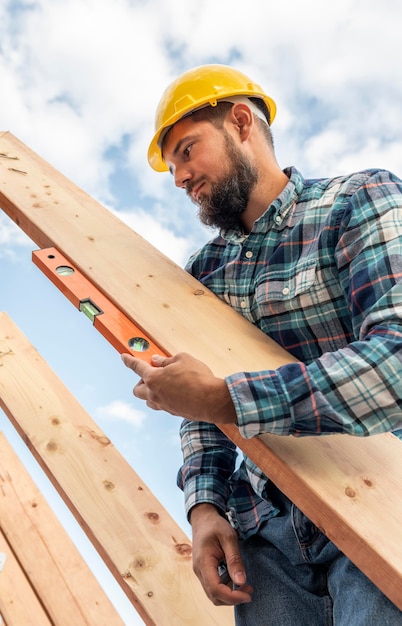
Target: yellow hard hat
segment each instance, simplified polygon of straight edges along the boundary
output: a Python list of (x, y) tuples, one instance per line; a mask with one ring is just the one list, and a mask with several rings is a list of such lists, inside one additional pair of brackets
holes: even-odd
[(270, 123), (273, 122), (276, 112), (275, 102), (265, 94), (262, 88), (241, 72), (226, 65), (211, 64), (197, 67), (187, 71), (170, 84), (163, 93), (157, 108), (155, 119), (155, 133), (148, 150), (148, 161), (153, 169), (160, 172), (169, 170), (161, 154), (161, 140), (168, 129), (185, 115), (205, 105), (216, 106), (218, 100), (240, 95), (261, 98), (265, 103), (270, 113)]

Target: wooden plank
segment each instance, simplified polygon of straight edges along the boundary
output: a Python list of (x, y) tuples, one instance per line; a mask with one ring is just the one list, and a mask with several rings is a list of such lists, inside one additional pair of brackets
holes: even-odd
[(390, 433), (357, 440), (349, 436), (338, 435), (324, 438), (311, 438), (293, 439), (290, 446), (283, 438), (264, 435), (255, 443), (254, 458), (257, 465), (265, 467), (275, 466), (275, 482), (290, 498), (313, 519), (315, 524), (348, 555), (361, 570), (402, 610), (402, 462), (402, 442)]
[[(163, 346), (166, 352), (173, 353), (191, 348), (196, 355), (210, 352), (214, 357), (214, 367), (220, 374), (229, 373), (237, 360), (252, 365), (256, 357), (247, 350), (247, 344), (233, 339), (233, 327), (252, 342), (252, 349), (267, 359), (267, 347), (270, 360), (278, 365), (289, 361), (291, 356), (219, 299), (133, 231), (120, 220), (20, 142), (8, 132), (0, 135), (0, 154), (8, 157), (0, 156), (0, 206), (40, 248), (54, 246), (132, 319), (145, 329), (157, 344), (160, 340), (160, 329), (164, 327)], [(198, 328), (195, 320), (211, 319), (211, 315), (225, 316), (228, 328), (202, 323)]]
[[(40, 247), (54, 246), (67, 257), (130, 318), (169, 354), (184, 350), (207, 363), (218, 377), (237, 371), (275, 368), (294, 359), (281, 348), (154, 248), (9, 133), (4, 133), (0, 138), (0, 150), (7, 158), (0, 159), (0, 205)], [(318, 526), (402, 609), (402, 551), (401, 498), (396, 496), (391, 504), (389, 494), (402, 494), (401, 442), (390, 435), (383, 435), (364, 440), (343, 435), (299, 440), (289, 437), (266, 436), (251, 440), (241, 438), (236, 428), (222, 428)], [(384, 459), (384, 469), (379, 470), (371, 461), (371, 457)], [(359, 497), (350, 497), (354, 491)]]
[[(179, 626), (187, 624), (194, 626), (233, 624), (233, 611), (228, 607), (214, 607), (206, 597), (197, 578), (192, 571), (190, 541), (116, 449), (5, 313), (0, 313), (0, 405), (73, 513), (146, 624), (161, 626)], [(98, 624), (115, 624), (120, 622), (111, 619), (99, 620)], [(82, 620), (69, 620), (66, 625), (87, 623)], [(13, 474), (9, 487), (18, 478)], [(57, 563), (57, 552), (53, 556)]]
[[(78, 624), (90, 626), (110, 625), (123, 626), (123, 622), (98, 582), (24, 467), (8, 443), (4, 435), (0, 432), (0, 526), (14, 555), (34, 590), (51, 622), (63, 626)], [(43, 624), (38, 619), (34, 624)], [(23, 620), (15, 623), (26, 624)]]
[(0, 553), (5, 556), (5, 562), (0, 573), (0, 625), (5, 623), (9, 626), (52, 626), (52, 623), (39, 599), (31, 585), (29, 580), (20, 565), (13, 551), (10, 547), (2, 531), (0, 529)]

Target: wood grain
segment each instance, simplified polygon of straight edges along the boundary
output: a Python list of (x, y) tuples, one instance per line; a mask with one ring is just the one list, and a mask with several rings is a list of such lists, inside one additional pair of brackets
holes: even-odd
[[(116, 449), (6, 314), (0, 312), (0, 406), (5, 412), (84, 530), (146, 624), (158, 626), (180, 626), (228, 625), (233, 624), (233, 611), (229, 608), (217, 608), (208, 600), (191, 568), (191, 542)], [(71, 601), (73, 606), (79, 593), (87, 598), (87, 619), (96, 606), (97, 596), (81, 576), (74, 580), (70, 570)], [(101, 613), (94, 622), (82, 619), (55, 620), (56, 624), (121, 624)], [(14, 470), (9, 481), (0, 484), (5, 489), (14, 489), (19, 498), (24, 497), (23, 478)], [(10, 529), (17, 544), (21, 542), (21, 558), (29, 558), (28, 544), (23, 541), (24, 526), (13, 528), (10, 517)], [(38, 579), (47, 572), (35, 570), (35, 561), (47, 541), (43, 537), (41, 543), (32, 547), (30, 567)], [(62, 568), (63, 559), (57, 548), (53, 551), (54, 567)], [(49, 591), (40, 584), (38, 594), (44, 600)], [(0, 515), (9, 513), (0, 509)], [(83, 611), (84, 601), (79, 608)]]
[[(187, 351), (207, 363), (218, 377), (238, 371), (273, 369), (294, 359), (280, 347), (125, 225), (8, 132), (0, 136), (0, 152), (15, 159), (11, 170), (6, 158), (0, 159), (0, 204), (10, 217), (41, 247), (54, 246), (99, 288), (167, 354)], [(343, 435), (303, 438), (265, 436), (250, 440), (243, 439), (236, 428), (226, 427), (224, 431), (349, 557), (402, 610), (402, 466), (401, 461), (402, 443), (391, 435), (379, 435), (366, 440)]]
[[(122, 620), (52, 510), (2, 433), (0, 433), (0, 515), (1, 539), (6, 545), (0, 551), (6, 554), (6, 562), (0, 574), (0, 604), (8, 623), (18, 626), (24, 624), (69, 626), (73, 624), (89, 626), (123, 626)], [(25, 610), (30, 617), (14, 614), (17, 610)], [(10, 587), (6, 590), (6, 580), (10, 580)], [(42, 619), (38, 618), (38, 611), (42, 613)], [(21, 572), (14, 570), (18, 566)]]

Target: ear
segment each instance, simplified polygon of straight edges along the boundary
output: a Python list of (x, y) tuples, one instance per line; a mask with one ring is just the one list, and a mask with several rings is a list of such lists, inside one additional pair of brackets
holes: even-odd
[(230, 112), (229, 119), (236, 127), (239, 133), (241, 141), (246, 141), (249, 137), (252, 130), (254, 126), (254, 117), (250, 109), (247, 104), (241, 103), (237, 103), (232, 106), (232, 108)]

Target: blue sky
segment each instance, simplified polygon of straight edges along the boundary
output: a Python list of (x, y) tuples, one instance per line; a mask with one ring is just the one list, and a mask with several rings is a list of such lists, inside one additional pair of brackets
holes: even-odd
[[(269, 0), (250, 0), (246, 5), (227, 0), (85, 0), (0, 1), (0, 131), (9, 130), (181, 266), (190, 253), (213, 235), (198, 224), (195, 207), (174, 187), (170, 176), (153, 172), (147, 164), (146, 151), (153, 132), (153, 114), (162, 91), (177, 74), (196, 65), (213, 62), (233, 64), (256, 80), (276, 102), (279, 109), (272, 129), (280, 165), (296, 165), (306, 177), (330, 176), (368, 167), (384, 167), (402, 176), (402, 82), (400, 30), (402, 7), (398, 0), (340, 0), (336, 3), (319, 0), (289, 0), (286, 4)], [(182, 497), (174, 483), (181, 458), (177, 433), (179, 419), (150, 411), (132, 397), (133, 376), (121, 363), (118, 355), (30, 261), (34, 244), (0, 212), (0, 265), (1, 305), (30, 340), (187, 533), (191, 532), (183, 516)], [(2, 413), (0, 427), (15, 447), (91, 564), (100, 572), (94, 556), (43, 478)], [(128, 625), (143, 624), (118, 590), (110, 591)], [(112, 589), (106, 574), (101, 573), (101, 582)]]

